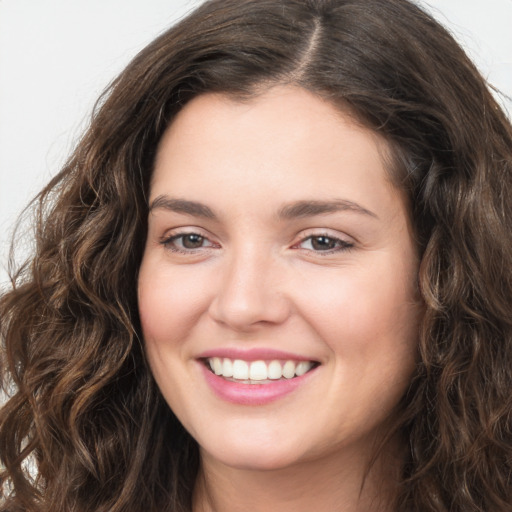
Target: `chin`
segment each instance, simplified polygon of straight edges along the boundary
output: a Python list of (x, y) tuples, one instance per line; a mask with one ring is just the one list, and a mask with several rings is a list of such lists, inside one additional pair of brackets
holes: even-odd
[(272, 471), (284, 469), (297, 463), (299, 460), (297, 453), (289, 450), (285, 451), (278, 444), (263, 446), (256, 444), (248, 445), (246, 441), (243, 445), (235, 444), (228, 446), (217, 446), (212, 451), (200, 448), (202, 457), (217, 461), (224, 465), (238, 470), (255, 471)]

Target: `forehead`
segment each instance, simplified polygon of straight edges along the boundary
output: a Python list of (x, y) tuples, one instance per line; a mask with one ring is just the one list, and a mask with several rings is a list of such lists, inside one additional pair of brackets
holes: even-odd
[[(163, 136), (158, 149), (151, 189), (151, 200), (162, 193), (182, 196), (212, 196), (214, 186), (216, 199), (224, 198), (227, 205), (250, 194), (252, 198), (258, 196), (266, 203), (280, 191), (282, 197), (290, 201), (301, 200), (306, 194), (322, 200), (331, 200), (348, 194), (350, 200), (363, 204), (373, 200), (374, 205), (383, 202), (384, 196), (396, 191), (390, 182), (387, 167), (389, 148), (383, 138), (355, 121), (353, 117), (313, 94), (300, 88), (283, 86), (273, 88), (246, 101), (240, 101), (223, 94), (204, 94), (189, 102), (178, 114)], [(232, 191), (225, 194), (222, 187)]]

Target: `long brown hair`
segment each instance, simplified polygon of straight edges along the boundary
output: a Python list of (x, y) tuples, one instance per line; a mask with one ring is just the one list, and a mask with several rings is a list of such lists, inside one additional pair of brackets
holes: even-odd
[(188, 511), (198, 465), (198, 447), (162, 400), (145, 361), (136, 301), (137, 275), (145, 240), (148, 209), (146, 198), (157, 143), (178, 110), (193, 97), (212, 90), (244, 98), (276, 83), (296, 84), (349, 111), (388, 140), (392, 153), (392, 180), (407, 193), (421, 261), (419, 286), (426, 308), (419, 335), (419, 361), (412, 383), (400, 406), (399, 428), (409, 445), (396, 504), (396, 511), (504, 512), (511, 509), (512, 493), (512, 127), (476, 69), (446, 30), (414, 4), (404, 0), (211, 0), (150, 44), (132, 62), (99, 100), (89, 128), (64, 168), (38, 196), (35, 256), (13, 274), (13, 288), (1, 297), (2, 378), (9, 397), (0, 413), (0, 440), (2, 497), (1, 511)]

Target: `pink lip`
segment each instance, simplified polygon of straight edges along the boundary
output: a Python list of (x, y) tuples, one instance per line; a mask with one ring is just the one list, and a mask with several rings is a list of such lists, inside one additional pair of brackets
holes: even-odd
[[(299, 377), (288, 379), (277, 380), (263, 384), (245, 384), (231, 381), (217, 375), (210, 371), (203, 362), (198, 362), (202, 368), (203, 374), (208, 385), (217, 396), (225, 401), (240, 405), (250, 405), (254, 406), (267, 404), (277, 400), (291, 393), (300, 386), (306, 383), (315, 369)], [(274, 354), (271, 359), (277, 359)], [(254, 359), (264, 359), (262, 356)], [(293, 359), (290, 356), (283, 359)]]
[(200, 359), (205, 359), (214, 357), (234, 359), (240, 359), (245, 361), (268, 360), (282, 360), (305, 361), (309, 361), (313, 359), (288, 352), (271, 349), (259, 348), (241, 350), (236, 348), (218, 348), (208, 350), (202, 353), (197, 357)]

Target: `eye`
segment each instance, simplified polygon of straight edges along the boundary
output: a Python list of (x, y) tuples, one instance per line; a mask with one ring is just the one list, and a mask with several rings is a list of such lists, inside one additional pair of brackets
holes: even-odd
[(172, 251), (177, 252), (191, 252), (198, 249), (214, 247), (214, 244), (206, 237), (197, 233), (191, 232), (186, 233), (181, 233), (175, 234), (162, 240), (161, 244)]
[(310, 236), (302, 240), (298, 245), (299, 248), (317, 252), (333, 252), (346, 250), (354, 246), (353, 244), (335, 237), (322, 234), (323, 235), (316, 235)]

